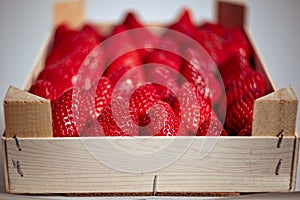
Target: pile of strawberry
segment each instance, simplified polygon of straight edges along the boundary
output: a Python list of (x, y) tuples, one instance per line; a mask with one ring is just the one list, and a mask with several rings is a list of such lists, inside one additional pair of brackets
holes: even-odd
[[(238, 29), (226, 29), (220, 25), (207, 22), (197, 27), (192, 21), (189, 10), (183, 10), (182, 15), (173, 23), (166, 26), (166, 31), (158, 36), (146, 29), (142, 29), (142, 34), (136, 34), (127, 30), (146, 27), (137, 18), (135, 14), (130, 12), (126, 15), (123, 22), (115, 26), (110, 34), (104, 36), (93, 26), (89, 24), (84, 25), (80, 30), (71, 30), (65, 23), (56, 28), (52, 46), (48, 54), (43, 71), (39, 75), (29, 92), (50, 100), (52, 108), (53, 133), (54, 137), (99, 136), (180, 136), (192, 135), (203, 136), (219, 135), (223, 136), (232, 135), (247, 136), (251, 135), (251, 130), (254, 100), (266, 94), (266, 82), (263, 75), (251, 67), (251, 49), (247, 39), (242, 31)], [(99, 60), (96, 67), (103, 68), (104, 73), (98, 75), (97, 82), (91, 82), (89, 87), (84, 90), (74, 87), (74, 82), (81, 78), (77, 73), (90, 52), (102, 42), (118, 34), (123, 33), (108, 45), (101, 48), (103, 55)], [(216, 72), (212, 71), (209, 66), (203, 66), (203, 59), (196, 50), (188, 46), (179, 38), (174, 38), (168, 29), (182, 33), (196, 41), (205, 49), (216, 65), (224, 83), (220, 84), (216, 78)], [(159, 67), (165, 65), (185, 78), (186, 82), (178, 81), (177, 77)], [(125, 49), (132, 49), (110, 63), (106, 63), (115, 53)], [(132, 70), (144, 64), (150, 64), (150, 67), (135, 71), (133, 76), (125, 76)], [(224, 127), (218, 118), (225, 112), (226, 116)], [(163, 80), (165, 84), (150, 82), (154, 77)], [(226, 103), (222, 97), (222, 84), (224, 84), (226, 95)], [(134, 49), (142, 44), (144, 48)], [(113, 98), (113, 94), (117, 94), (118, 98)], [(136, 88), (133, 93), (129, 88)], [(173, 53), (165, 49), (173, 49)], [(179, 51), (182, 56), (174, 53)], [(160, 65), (155, 68), (155, 63)], [(85, 81), (89, 78), (84, 76)], [(129, 94), (130, 98), (126, 99)]]

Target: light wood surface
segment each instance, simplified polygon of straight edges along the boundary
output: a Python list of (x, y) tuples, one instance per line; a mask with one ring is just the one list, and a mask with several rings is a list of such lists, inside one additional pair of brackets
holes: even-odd
[[(115, 170), (100, 162), (88, 152), (83, 142), (88, 139), (72, 138), (35, 138), (22, 138), (18, 140), (23, 151), (18, 151), (14, 139), (6, 139), (9, 182), (9, 192), (14, 193), (69, 193), (76, 192), (80, 193), (105, 192), (152, 192), (154, 175), (157, 175), (157, 192), (244, 192), (261, 192), (290, 191), (291, 174), (295, 137), (286, 137), (282, 142), (281, 148), (277, 148), (278, 137), (220, 137), (215, 145), (203, 159), (199, 157), (201, 148), (204, 142), (211, 142), (216, 138), (210, 137), (197, 137), (187, 151), (173, 163), (162, 169), (148, 173), (128, 173)], [(92, 138), (101, 145), (108, 141), (117, 143), (124, 151), (129, 151), (147, 146), (157, 146), (166, 144), (171, 138), (151, 138), (151, 140), (139, 137), (127, 138)], [(274, 174), (280, 158), (282, 160), (278, 175)], [(14, 165), (18, 161), (23, 174), (23, 178)], [(130, 161), (120, 157), (119, 162), (126, 166)], [(175, 146), (166, 153), (174, 153), (179, 149)], [(184, 142), (191, 137), (179, 137), (179, 141)], [(106, 151), (106, 147), (102, 145), (100, 150)], [(105, 152), (109, 159), (110, 154)]]
[(252, 135), (257, 135), (255, 136), (264, 135), (275, 136), (283, 130), (285, 136), (291, 136), (295, 135), (296, 129), (296, 120), (298, 103), (298, 99), (293, 89), (289, 85), (289, 87), (284, 88), (267, 95), (256, 100), (254, 104), (253, 118), (252, 131)]
[(13, 137), (17, 135), (19, 137), (52, 137), (52, 119), (50, 101), (16, 88), (10, 85), (4, 100), (4, 105), (5, 121), (6, 129), (5, 133), (6, 137)]
[(299, 151), (300, 139), (298, 133), (295, 133), (296, 137), (294, 147), (295, 150), (294, 151), (293, 165), (292, 169), (291, 186), (291, 191), (295, 191), (296, 190), (296, 186), (297, 174), (299, 165), (298, 161), (299, 163)]
[(70, 27), (74, 28), (78, 28), (82, 25), (85, 18), (85, 4), (84, 0), (71, 0), (67, 1), (59, 1), (54, 4), (53, 11), (53, 21), (55, 26), (60, 24), (63, 23), (67, 23)]

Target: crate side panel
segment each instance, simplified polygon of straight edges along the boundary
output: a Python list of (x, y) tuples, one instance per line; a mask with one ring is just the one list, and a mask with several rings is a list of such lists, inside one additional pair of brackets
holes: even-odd
[(293, 163), (291, 171), (291, 184), (290, 189), (291, 191), (295, 191), (296, 190), (297, 176), (299, 161), (299, 150), (300, 138), (298, 134), (299, 133), (295, 133), (296, 136), (294, 148), (294, 154)]
[[(266, 192), (289, 191), (291, 174), (291, 168), (293, 156), (294, 137), (285, 138), (280, 149), (276, 147), (278, 138), (256, 138), (223, 138), (218, 140), (213, 149), (209, 150), (207, 156), (203, 159), (199, 159), (199, 151), (204, 140), (198, 139), (194, 141), (194, 143), (183, 156), (172, 165), (157, 174), (157, 191), (160, 192), (239, 192)], [(281, 164), (279, 168), (278, 175), (275, 174), (276, 168), (281, 158)]]
[[(152, 192), (153, 175), (150, 175), (121, 173), (104, 165), (89, 154), (80, 140), (74, 139), (69, 140), (65, 139), (57, 140), (53, 139), (19, 139), (19, 143), (23, 151), (18, 151), (14, 140), (8, 139), (7, 143), (9, 176), (10, 178), (11, 193), (88, 193), (103, 192), (107, 193), (138, 192)], [(19, 162), (20, 167), (23, 177), (20, 174), (14, 163)]]
[(1, 138), (2, 146), (2, 151), (3, 161), (2, 159), (3, 163), (4, 174), (5, 182), (5, 188), (6, 192), (10, 192), (10, 185), (8, 173), (8, 169), (7, 156), (7, 150), (5, 137), (4, 136)]
[[(7, 139), (8, 163), (11, 191), (13, 193), (89, 193), (96, 192), (105, 193), (136, 192), (151, 192), (153, 185), (153, 176), (157, 176), (156, 192), (260, 192), (289, 191), (290, 184), (293, 153), (294, 137), (286, 137), (283, 141), (281, 148), (277, 148), (277, 137), (266, 138), (258, 137), (231, 138), (221, 137), (214, 146), (203, 159), (199, 159), (201, 146), (206, 142), (213, 142), (212, 138), (203, 137), (195, 139), (189, 148), (172, 163), (157, 171), (149, 173), (124, 173), (110, 168), (97, 160), (88, 153), (80, 140), (76, 139), (20, 139), (19, 143), (22, 147), (22, 152), (18, 151), (15, 145), (15, 140)], [(125, 151), (139, 147), (148, 146), (151, 152), (158, 146), (164, 146), (167, 139), (162, 140), (155, 138), (146, 140), (140, 137), (133, 140), (122, 138), (117, 139), (103, 138), (98, 138), (94, 140), (114, 140)], [(23, 174), (23, 178), (13, 163), (19, 162)], [(282, 159), (278, 175), (274, 174), (279, 160)], [(168, 151), (170, 155), (179, 148), (173, 145)], [(127, 162), (120, 158), (120, 162)], [(185, 138), (179, 138), (184, 142)]]

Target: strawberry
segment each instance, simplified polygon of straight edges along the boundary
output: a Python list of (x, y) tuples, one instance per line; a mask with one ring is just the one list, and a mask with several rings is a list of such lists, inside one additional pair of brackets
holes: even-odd
[(80, 133), (80, 137), (98, 137), (105, 136), (105, 135), (102, 128), (99, 124), (96, 118), (96, 121), (92, 123), (88, 123), (84, 128), (82, 132)]
[(87, 113), (83, 105), (83, 99), (78, 90), (70, 88), (59, 97), (55, 102), (53, 106), (52, 112), (52, 116), (53, 136), (56, 137), (77, 137), (84, 127), (86, 118), (85, 114)]
[(256, 71), (251, 71), (244, 79), (239, 81), (240, 82), (236, 82), (236, 86), (229, 89), (226, 93), (226, 105), (224, 100), (224, 102), (219, 102), (218, 109), (219, 113), (225, 113), (226, 109), (230, 108), (233, 105), (238, 101), (247, 93), (250, 95), (255, 99), (265, 95), (266, 93), (266, 82), (264, 77), (260, 72)]
[(186, 8), (184, 9), (183, 9), (181, 14), (177, 21), (169, 27), (171, 29), (182, 33), (190, 36), (195, 30), (196, 32), (196, 28), (193, 23), (191, 17), (191, 11)]
[(253, 108), (255, 98), (249, 93), (245, 93), (242, 98), (230, 107), (227, 110), (227, 114), (225, 120), (225, 128), (227, 132), (231, 135), (237, 135), (241, 130), (247, 126), (252, 126)]
[(173, 89), (178, 88), (178, 73), (180, 70), (182, 63), (182, 59), (179, 55), (175, 54), (180, 52), (179, 48), (175, 42), (169, 40), (161, 41), (158, 49), (156, 49), (147, 55), (144, 59), (145, 66), (144, 67), (145, 72), (147, 81), (162, 84), (168, 87)]
[(180, 71), (181, 63), (182, 65), (182, 60), (180, 56), (174, 53), (180, 53), (179, 47), (178, 46), (174, 41), (166, 40), (161, 40), (160, 45), (159, 43), (159, 48), (154, 50), (153, 52), (146, 56), (145, 60), (144, 58), (145, 63), (156, 63), (168, 66), (177, 71)]
[(182, 67), (181, 73), (187, 80), (187, 81), (193, 85), (199, 94), (200, 95), (206, 99), (211, 99), (211, 91), (209, 87), (207, 85), (207, 81), (205, 78), (206, 76), (204, 70), (200, 70), (203, 68), (199, 68), (199, 65), (195, 64), (196, 65), (192, 65), (189, 61), (185, 61), (184, 64), (183, 69)]
[(151, 53), (153, 46), (154, 48), (157, 44), (158, 40), (151, 32), (151, 31), (140, 22), (136, 14), (132, 12), (128, 12), (126, 15), (122, 25), (126, 25), (129, 29), (138, 29), (133, 31), (129, 31), (129, 35), (131, 36), (134, 41), (134, 44), (136, 48), (141, 50), (138, 51), (141, 57), (142, 57), (146, 56), (150, 51)]
[(102, 128), (105, 135), (108, 136), (134, 136), (138, 135), (138, 126), (132, 121), (132, 117), (130, 113), (132, 113), (126, 104), (122, 99), (114, 99), (108, 107), (107, 106), (98, 117), (98, 121)]
[(65, 58), (54, 64), (44, 69), (39, 75), (37, 79), (37, 81), (42, 80), (46, 80), (52, 83), (53, 86), (55, 87), (58, 94), (61, 94), (66, 90), (73, 86), (72, 80), (76, 80), (76, 75), (78, 71), (82, 61), (81, 58), (77, 57), (78, 53), (72, 53)]
[(187, 82), (182, 87), (178, 97), (177, 96), (179, 103), (174, 105), (174, 109), (177, 110), (175, 113), (180, 113), (181, 123), (182, 127), (183, 127), (182, 131), (186, 132), (186, 134), (192, 135), (196, 135), (197, 130), (200, 125), (205, 121), (211, 117), (211, 115), (212, 109), (208, 100), (203, 97), (196, 89), (193, 85)]
[(212, 65), (211, 61), (199, 52), (198, 53), (195, 49), (187, 47), (184, 51), (185, 59), (182, 69), (182, 74), (186, 77), (188, 81), (195, 85), (200, 90), (207, 87), (211, 93), (213, 102), (212, 102), (214, 106), (218, 101), (222, 94), (222, 87), (221, 80), (218, 80), (215, 75), (213, 71), (217, 69), (217, 67), (213, 68)]
[(232, 29), (228, 31), (225, 37), (224, 47), (228, 53), (229, 56), (233, 56), (235, 55), (242, 56), (246, 58), (249, 58), (251, 54), (251, 48), (248, 40), (243, 32), (239, 29)]
[(149, 110), (149, 114), (151, 121), (151, 123), (143, 129), (142, 133), (139, 134), (143, 135), (164, 136), (176, 136), (178, 133), (180, 125), (180, 121), (179, 119), (174, 113), (172, 109), (168, 103), (160, 101), (157, 101), (153, 107)]
[(75, 52), (77, 53), (77, 57), (81, 60), (80, 64), (85, 58), (100, 42), (99, 35), (95, 36), (95, 32), (91, 33), (91, 31), (86, 30), (87, 28), (80, 31), (70, 30), (65, 31), (64, 34), (60, 33), (61, 31), (55, 34), (61, 36), (58, 38), (54, 38), (54, 45), (52, 49), (47, 57), (46, 62), (46, 68), (53, 65), (60, 61), (69, 55), (74, 53)]
[(114, 86), (114, 94), (115, 94), (117, 98), (118, 96), (124, 99), (128, 100), (134, 88), (138, 88), (144, 81), (145, 77), (144, 76), (144, 71), (140, 66), (142, 63), (138, 52), (136, 51), (132, 51), (125, 54), (124, 54), (111, 63), (104, 73), (104, 76), (108, 77), (111, 82), (112, 86), (113, 88)]
[(85, 24), (82, 29), (81, 31), (87, 35), (86, 37), (88, 37), (95, 38), (98, 42), (99, 43), (105, 39), (105, 37), (100, 34), (92, 24)]
[(230, 89), (230, 88), (235, 86), (249, 74), (252, 70), (252, 69), (247, 59), (241, 56), (234, 56), (229, 59), (223, 64), (219, 67), (219, 70), (223, 80), (224, 85), (226, 90)]
[(145, 126), (145, 125), (149, 124), (150, 120), (148, 114), (149, 109), (159, 100), (161, 99), (161, 97), (157, 92), (156, 87), (152, 84), (146, 84), (142, 86), (135, 90), (130, 99), (129, 104), (130, 109), (131, 107), (133, 119), (135, 123), (141, 126)]
[(219, 120), (216, 116), (213, 116), (213, 117), (206, 120), (200, 125), (197, 132), (197, 136), (228, 136), (228, 134)]
[(180, 117), (180, 112), (176, 112), (180, 110), (179, 109), (175, 109), (175, 106), (179, 105), (179, 102), (174, 92), (179, 91), (179, 89), (181, 88), (177, 87), (177, 85), (170, 88), (167, 87), (159, 84), (153, 84), (155, 88), (157, 93), (160, 97), (159, 100), (163, 101), (167, 103), (172, 107), (174, 112), (176, 115), (176, 116)]
[(105, 77), (101, 77), (97, 85), (95, 97), (94, 95), (94, 106), (96, 114), (97, 118), (105, 108), (110, 104), (113, 90), (113, 88), (109, 79)]
[(127, 25), (130, 29), (139, 28), (143, 28), (144, 26), (145, 25), (141, 25), (143, 24), (139, 21), (137, 16), (136, 13), (132, 12), (128, 12), (124, 18), (124, 20), (122, 24), (125, 25)]
[(90, 127), (92, 122), (93, 123), (98, 120), (96, 119), (111, 102), (112, 95), (113, 89), (111, 84), (108, 78), (103, 76), (102, 76), (98, 82), (98, 83), (92, 86), (87, 90), (83, 89), (85, 88), (81, 88), (82, 90), (81, 92), (85, 106), (88, 111), (87, 122), (86, 128)]
[[(108, 56), (110, 56), (110, 57), (114, 55), (116, 51), (119, 52), (120, 50), (127, 49), (127, 45), (132, 46), (133, 46), (133, 42), (131, 37), (127, 31), (129, 31), (129, 27), (126, 25), (122, 25), (116, 25), (111, 32), (108, 37), (109, 38), (113, 37), (106, 45), (107, 45), (107, 48), (106, 48)], [(114, 37), (112, 36), (116, 36)]]
[(42, 97), (46, 99), (51, 100), (51, 102), (54, 102), (59, 96), (59, 95), (56, 90), (52, 83), (46, 80), (38, 80), (34, 85), (33, 84), (29, 90), (29, 92), (38, 96)]
[(196, 41), (206, 50), (208, 54), (217, 65), (219, 65), (223, 63), (227, 58), (228, 57), (223, 44), (224, 42), (224, 38), (208, 30), (204, 30), (200, 29), (202, 30), (195, 31), (191, 37)]
[(199, 28), (199, 30), (204, 30), (210, 32), (214, 34), (216, 34), (222, 37), (225, 37), (227, 33), (227, 30), (222, 25), (209, 22), (206, 22), (202, 24)]
[(60, 44), (60, 43), (63, 38), (65, 34), (71, 31), (67, 25), (65, 24), (62, 24), (58, 25), (55, 29), (54, 38), (53, 47), (52, 47), (53, 49), (56, 48), (57, 45)]
[(197, 29), (192, 22), (190, 10), (186, 9), (183, 9), (181, 12), (181, 16), (173, 23), (168, 26), (168, 30), (166, 30), (162, 36), (161, 40), (169, 40), (176, 41), (178, 45), (182, 48), (189, 45), (187, 37), (193, 35), (193, 33), (197, 31)]
[(252, 126), (250, 125), (246, 125), (245, 127), (238, 132), (237, 136), (251, 136), (252, 134)]
[(245, 93), (249, 93), (256, 99), (266, 94), (266, 82), (264, 77), (260, 72), (256, 71), (253, 71), (246, 75), (245, 79), (244, 79), (237, 83), (237, 85), (233, 88), (229, 89), (226, 94), (227, 102), (227, 107), (229, 107), (241, 98)]

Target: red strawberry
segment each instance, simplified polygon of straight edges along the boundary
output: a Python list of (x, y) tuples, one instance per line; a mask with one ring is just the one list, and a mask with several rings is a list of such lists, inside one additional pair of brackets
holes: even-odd
[(157, 101), (161, 99), (161, 97), (157, 92), (155, 86), (152, 84), (146, 84), (136, 89), (138, 90), (135, 90), (131, 97), (129, 102), (129, 106), (132, 110), (132, 114), (134, 122), (139, 125), (142, 126), (149, 124), (150, 120), (148, 115), (149, 110)]
[(127, 31), (129, 31), (129, 27), (126, 25), (116, 25), (113, 29), (108, 38), (114, 36), (107, 45), (107, 48), (106, 48), (108, 56), (110, 56), (114, 55), (116, 51), (121, 51), (119, 50), (127, 49), (127, 45), (128, 45), (132, 46), (133, 44), (132, 38), (131, 37)]
[[(110, 80), (113, 86), (114, 86), (123, 75), (132, 69), (141, 65), (142, 63), (141, 59), (139, 55), (136, 51), (132, 51), (122, 55), (112, 62), (109, 66), (104, 73), (104, 76), (108, 77)], [(140, 74), (136, 74), (135, 77), (136, 81), (140, 83), (143, 82), (144, 78), (144, 74), (140, 73), (143, 71), (139, 70)]]
[(87, 123), (86, 128), (90, 128), (91, 124), (98, 120), (96, 119), (111, 102), (112, 95), (113, 89), (111, 84), (108, 78), (102, 76), (98, 82), (98, 83), (92, 86), (87, 90), (86, 91), (83, 87), (81, 93), (83, 97), (84, 103), (88, 111)]
[(151, 49), (157, 44), (158, 40), (151, 32), (151, 31), (146, 28), (138, 19), (137, 15), (136, 14), (132, 12), (128, 12), (122, 25), (126, 25), (129, 29), (138, 29), (133, 31), (129, 31), (129, 35), (131, 36), (134, 42), (135, 47), (140, 50), (138, 51), (141, 57), (143, 57), (153, 50)]
[(228, 53), (229, 56), (233, 56), (235, 55), (242, 56), (246, 58), (249, 58), (251, 53), (251, 50), (249, 42), (246, 37), (244, 33), (241, 30), (237, 29), (232, 29), (228, 31), (225, 37), (224, 47)]
[(230, 107), (227, 109), (227, 113), (225, 121), (225, 128), (230, 135), (237, 135), (241, 130), (247, 126), (251, 126), (252, 124), (253, 112), (254, 98), (250, 93), (246, 93), (242, 98)]
[[(154, 50), (154, 51), (147, 56), (144, 60), (145, 60), (145, 63), (156, 63), (168, 66), (177, 71), (180, 71), (182, 60), (180, 56), (176, 54), (177, 53), (180, 53), (178, 45), (173, 41), (167, 40), (162, 40), (159, 46), (159, 49)], [(172, 52), (177, 52), (175, 53)]]
[(169, 40), (176, 41), (180, 47), (184, 47), (188, 45), (189, 45), (187, 37), (190, 36), (192, 36), (197, 30), (197, 29), (192, 22), (190, 12), (188, 9), (183, 9), (182, 12), (181, 16), (172, 24), (168, 27), (169, 29), (165, 31), (165, 32), (162, 37), (162, 40), (166, 40), (165, 39)]
[(86, 111), (83, 105), (84, 104), (83, 99), (79, 93), (76, 89), (71, 88), (62, 94), (57, 100), (54, 104), (52, 111), (52, 115), (53, 135), (55, 137), (77, 137), (82, 130), (85, 124), (86, 119), (85, 116)]
[(207, 52), (214, 62), (218, 65), (219, 65), (224, 62), (227, 58), (228, 57), (223, 44), (224, 42), (224, 38), (218, 35), (207, 30), (199, 30), (195, 32), (194, 32), (192, 36), (191, 37), (197, 41)]
[(237, 85), (233, 88), (229, 89), (226, 93), (227, 102), (227, 106), (229, 107), (240, 99), (242, 98), (242, 97), (245, 93), (249, 93), (256, 99), (266, 94), (266, 82), (264, 77), (260, 72), (256, 71), (252, 71), (244, 79), (237, 83)]
[(218, 35), (222, 37), (225, 37), (227, 32), (227, 31), (223, 26), (219, 24), (215, 24), (210, 22), (206, 22), (202, 24), (199, 28), (201, 30), (205, 30)]
[(67, 30), (63, 35), (62, 33), (60, 38), (54, 38), (54, 45), (52, 49), (47, 57), (46, 62), (46, 68), (51, 65), (55, 64), (68, 56), (76, 51), (77, 55), (76, 56), (81, 60), (80, 64), (85, 58), (99, 43), (99, 37), (94, 34), (95, 33), (91, 34), (90, 31), (82, 30), (83, 31)]
[[(198, 89), (208, 87), (212, 95), (213, 105), (215, 105), (221, 96), (222, 92), (221, 87), (222, 87), (221, 82), (221, 80), (218, 80), (214, 74), (214, 70), (217, 70), (216, 66), (213, 65), (210, 60), (203, 55), (202, 55), (194, 49), (192, 48), (186, 48), (184, 52), (185, 56), (185, 60), (186, 59), (182, 68), (182, 74), (186, 77), (188, 81), (195, 85)], [(214, 66), (215, 68), (212, 67)]]
[(246, 125), (242, 130), (241, 129), (237, 135), (238, 136), (251, 136), (252, 134), (252, 126), (250, 125)]
[(178, 20), (173, 24), (169, 27), (174, 30), (182, 33), (187, 35), (191, 35), (196, 29), (196, 28), (193, 23), (191, 17), (191, 11), (186, 8), (182, 10), (182, 13)]
[(87, 125), (80, 134), (80, 137), (98, 137), (105, 136), (105, 135), (102, 128), (99, 124), (97, 120), (97, 119), (91, 123), (87, 124)]
[(81, 31), (86, 34), (90, 36), (86, 36), (88, 37), (95, 38), (97, 39), (99, 43), (104, 40), (104, 36), (101, 35), (92, 24), (85, 24), (82, 29)]
[(111, 83), (108, 78), (102, 76), (97, 85), (96, 92), (94, 99), (94, 106), (96, 114), (97, 118), (105, 108), (110, 104), (113, 90)]
[(73, 86), (73, 85), (72, 81), (76, 79), (76, 75), (78, 71), (82, 61), (82, 59), (76, 56), (80, 53), (72, 53), (65, 58), (58, 62), (44, 69), (39, 75), (37, 79), (37, 81), (42, 80), (46, 80), (52, 83), (54, 87), (55, 87), (58, 94), (62, 94), (66, 89), (68, 89)]
[(160, 100), (165, 102), (169, 104), (173, 109), (173, 110), (176, 115), (176, 116), (180, 117), (180, 112), (176, 112), (181, 110), (178, 109), (174, 107), (180, 104), (174, 92), (180, 91), (179, 90), (180, 88), (176, 85), (169, 88), (165, 86), (158, 84), (153, 84), (155, 88), (157, 93), (160, 97)]
[(98, 117), (98, 121), (102, 128), (105, 135), (108, 136), (134, 136), (138, 135), (138, 127), (132, 120), (132, 116), (129, 114), (132, 113), (126, 104), (122, 99), (113, 99), (110, 106), (106, 107)]
[(55, 29), (54, 38), (53, 48), (52, 46), (53, 49), (59, 44), (66, 33), (70, 32), (70, 30), (66, 24), (62, 24), (58, 25)]
[(249, 74), (252, 70), (252, 69), (247, 59), (241, 56), (234, 56), (229, 59), (223, 64), (219, 67), (220, 73), (222, 77), (224, 84), (226, 90), (230, 89), (230, 88), (235, 86)]
[(228, 109), (238, 101), (246, 94), (250, 95), (255, 99), (265, 95), (266, 93), (266, 83), (265, 79), (263, 75), (257, 71), (251, 71), (244, 79), (237, 82), (236, 86), (229, 89), (226, 93), (226, 104), (224, 100), (224, 102), (219, 102), (218, 109), (219, 113), (225, 113), (226, 109)]
[(59, 96), (59, 95), (56, 90), (52, 83), (46, 80), (39, 80), (33, 85), (32, 85), (29, 91), (31, 93), (49, 100), (51, 100), (51, 102), (55, 101)]
[(157, 101), (153, 107), (149, 110), (149, 114), (151, 121), (151, 123), (147, 126), (144, 128), (142, 133), (139, 134), (143, 135), (166, 136), (176, 136), (178, 133), (180, 125), (180, 121), (179, 119), (174, 113), (172, 109), (168, 103), (160, 101)]
[(205, 99), (196, 89), (194, 86), (189, 83), (185, 83), (182, 87), (178, 97), (179, 104), (175, 104), (174, 109), (177, 110), (175, 113), (180, 113), (181, 123), (182, 127), (182, 131), (183, 131), (190, 135), (196, 135), (197, 130), (198, 128), (203, 122), (211, 117), (212, 110), (209, 101), (210, 103), (209, 99)]
[(139, 21), (138, 20), (136, 14), (132, 12), (128, 12), (124, 18), (124, 20), (122, 24), (125, 25), (126, 25), (131, 29), (138, 28), (142, 28), (145, 26)]
[(205, 71), (198, 67), (200, 66), (196, 64), (194, 65), (187, 61), (185, 61), (181, 73), (195, 88), (199, 94), (200, 95), (205, 99), (207, 99), (211, 100), (211, 91), (207, 84), (207, 80), (205, 79), (206, 75)]
[(221, 123), (217, 117), (213, 116), (213, 117), (208, 119), (202, 123), (198, 129), (197, 134), (197, 136), (228, 136), (228, 134)]

